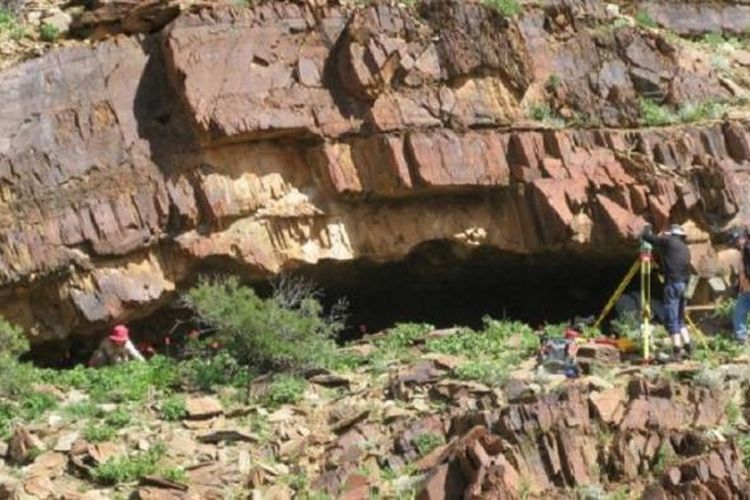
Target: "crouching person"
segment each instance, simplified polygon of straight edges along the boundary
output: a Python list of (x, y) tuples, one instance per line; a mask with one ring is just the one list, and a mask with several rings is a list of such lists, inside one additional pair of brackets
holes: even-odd
[(109, 336), (102, 341), (93, 355), (89, 362), (89, 366), (96, 367), (115, 365), (133, 360), (144, 361), (143, 357), (130, 340), (128, 328), (123, 325), (116, 325), (112, 330)]

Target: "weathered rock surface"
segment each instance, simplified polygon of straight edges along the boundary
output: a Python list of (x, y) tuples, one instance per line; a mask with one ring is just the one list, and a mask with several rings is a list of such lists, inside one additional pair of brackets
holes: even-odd
[[(557, 111), (594, 126), (636, 126), (639, 97), (658, 95), (668, 103), (730, 97), (715, 69), (657, 35), (627, 27), (593, 28), (608, 21), (602, 4), (573, 0), (529, 8), (515, 21), (476, 3), (433, 0), (414, 11), (382, 4), (356, 9), (274, 2), (245, 10), (191, 6), (158, 33), (59, 50), (0, 73), (0, 313), (28, 328), (37, 341), (90, 332), (112, 321), (147, 315), (168, 300), (208, 262), (239, 265), (255, 279), (326, 259), (399, 260), (424, 241), (445, 240), (468, 246), (486, 245), (520, 254), (563, 249), (590, 251), (618, 248), (648, 219), (662, 229), (670, 220), (689, 221), (695, 229), (695, 267), (709, 273), (714, 257), (709, 237), (730, 224), (748, 220), (748, 123), (731, 121), (657, 129), (530, 129), (525, 110), (536, 101), (549, 100)], [(131, 7), (115, 31), (152, 32), (172, 18), (171, 2), (147, 2)], [(553, 74), (562, 82), (552, 93), (543, 86)]]

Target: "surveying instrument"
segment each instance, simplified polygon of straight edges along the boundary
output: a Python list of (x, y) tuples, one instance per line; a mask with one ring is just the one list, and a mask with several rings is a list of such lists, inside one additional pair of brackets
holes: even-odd
[(647, 363), (651, 361), (652, 328), (651, 321), (651, 275), (653, 259), (652, 245), (641, 238), (639, 256), (615, 290), (594, 324), (594, 328), (598, 328), (609, 313), (638, 272), (640, 271), (640, 319), (639, 332), (641, 337), (643, 353), (643, 360)]

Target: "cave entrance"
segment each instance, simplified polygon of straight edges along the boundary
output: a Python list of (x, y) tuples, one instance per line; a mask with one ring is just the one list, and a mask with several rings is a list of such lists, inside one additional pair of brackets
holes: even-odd
[[(312, 280), (324, 290), (324, 301), (329, 305), (339, 297), (346, 297), (351, 305), (346, 339), (357, 336), (363, 324), (367, 332), (376, 332), (399, 322), (427, 322), (439, 327), (461, 326), (480, 327), (484, 315), (523, 321), (534, 327), (598, 314), (637, 256), (637, 251), (627, 249), (617, 254), (569, 252), (554, 252), (525, 255), (501, 251), (490, 247), (466, 248), (447, 242), (439, 241), (422, 244), (400, 262), (378, 263), (365, 260), (347, 261), (328, 261), (303, 269), (298, 273)], [(630, 287), (637, 290), (638, 280), (634, 280)]]

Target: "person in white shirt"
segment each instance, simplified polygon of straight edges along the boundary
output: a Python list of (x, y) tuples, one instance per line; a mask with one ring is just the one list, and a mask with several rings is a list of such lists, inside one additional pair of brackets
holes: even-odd
[(127, 327), (121, 324), (115, 326), (108, 337), (102, 340), (89, 362), (89, 366), (96, 367), (115, 365), (133, 360), (144, 361), (144, 358), (133, 344), (129, 337), (129, 331)]

